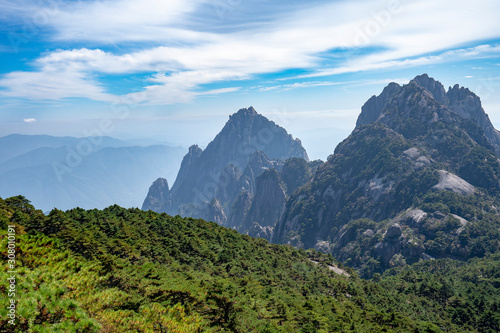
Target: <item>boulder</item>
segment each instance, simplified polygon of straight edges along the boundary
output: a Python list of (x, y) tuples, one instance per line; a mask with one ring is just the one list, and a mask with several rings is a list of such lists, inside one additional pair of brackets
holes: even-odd
[(389, 228), (384, 235), (384, 239), (387, 240), (396, 240), (402, 235), (402, 231), (401, 227), (397, 222), (390, 227)]

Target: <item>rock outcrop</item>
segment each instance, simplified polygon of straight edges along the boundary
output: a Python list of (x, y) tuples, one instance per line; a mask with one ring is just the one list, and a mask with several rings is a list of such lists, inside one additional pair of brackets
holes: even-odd
[(251, 228), (254, 224), (258, 224), (261, 227), (269, 227), (273, 228), (280, 216), (285, 204), (286, 192), (281, 180), (280, 175), (276, 169), (269, 169), (256, 178), (256, 191), (250, 208), (244, 219), (241, 229), (243, 232)]
[(441, 190), (449, 190), (459, 194), (465, 195), (469, 195), (475, 193), (475, 187), (467, 182), (461, 178), (447, 171), (443, 170), (438, 171), (440, 178), (439, 183), (433, 186), (434, 189)]
[(154, 182), (150, 188), (146, 198), (143, 203), (142, 210), (146, 210), (161, 211), (165, 209), (165, 205), (169, 194), (169, 186), (167, 180), (163, 178), (159, 178)]

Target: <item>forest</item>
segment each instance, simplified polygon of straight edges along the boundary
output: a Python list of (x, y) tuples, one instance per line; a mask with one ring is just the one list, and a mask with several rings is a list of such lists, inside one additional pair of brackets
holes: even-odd
[(498, 332), (500, 328), (500, 254), (487, 251), (466, 261), (447, 259), (428, 260), (390, 269), (369, 279), (360, 278), (359, 273), (326, 255), (313, 250), (296, 249), (288, 245), (272, 244), (265, 240), (250, 237), (211, 222), (135, 209), (127, 209), (114, 205), (102, 210), (87, 210), (76, 208), (65, 212), (55, 209), (46, 214), (32, 206), (27, 198), (19, 196), (0, 200), (1, 254), (5, 262), (0, 276), (3, 282), (8, 278), (7, 254), (8, 226), (15, 225), (16, 239), (17, 302), (15, 326), (7, 321), (7, 283), (2, 283), (0, 329), (4, 332)]

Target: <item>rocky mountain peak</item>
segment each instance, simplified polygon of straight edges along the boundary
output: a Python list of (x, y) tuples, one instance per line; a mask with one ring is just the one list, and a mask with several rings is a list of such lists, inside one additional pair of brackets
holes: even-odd
[(448, 103), (448, 98), (444, 86), (438, 81), (430, 77), (426, 74), (423, 74), (416, 77), (409, 82), (416, 84), (421, 87), (424, 88), (431, 93), (434, 99), (440, 103), (447, 105)]
[(230, 116), (230, 118), (235, 117), (242, 117), (255, 116), (259, 115), (255, 109), (251, 106), (247, 108), (245, 108), (239, 109), (236, 113)]
[(169, 188), (168, 181), (164, 178), (159, 178), (155, 180), (150, 188), (147, 196), (143, 203), (142, 210), (151, 210), (155, 211), (163, 209), (163, 206), (169, 194)]
[(188, 150), (188, 155), (194, 155), (199, 156), (200, 153), (201, 155), (202, 149), (198, 147), (199, 146), (195, 144), (195, 145), (190, 146)]
[(183, 182), (186, 178), (188, 174), (192, 173), (196, 167), (196, 163), (204, 151), (196, 145), (193, 145), (189, 147), (188, 153), (184, 157), (181, 163), (181, 166), (171, 190), (175, 191), (181, 186)]
[(257, 112), (252, 106), (242, 109), (231, 115), (222, 129), (203, 151), (196, 145), (191, 146), (182, 162), (178, 175), (167, 199), (165, 211), (171, 214), (180, 214), (186, 216), (211, 219), (224, 224), (231, 215), (233, 204), (242, 191), (247, 191), (250, 195), (254, 194), (256, 177), (270, 168), (280, 168), (286, 160), (292, 157), (308, 159), (307, 153), (301, 144), (300, 140), (294, 138), (284, 129)]
[[(363, 107), (356, 127), (350, 136), (337, 146), (333, 155), (320, 167), (308, 183), (290, 195), (275, 227), (272, 240), (306, 248), (328, 243), (330, 251), (339, 260), (351, 260), (351, 265), (366, 266), (366, 261), (362, 263), (353, 254), (353, 242), (366, 245), (365, 253), (380, 261), (381, 267), (390, 267), (427, 258), (431, 255), (455, 255), (454, 250), (445, 246), (436, 251), (433, 245), (437, 241), (435, 227), (453, 221), (448, 237), (458, 239), (466, 218), (452, 219), (447, 211), (480, 196), (494, 198), (500, 193), (500, 167), (493, 148), (498, 132), (492, 126), (482, 108), (478, 97), (468, 90), (457, 85), (445, 92), (442, 84), (426, 75), (420, 75), (406, 85), (389, 84), (380, 95), (369, 98)], [(444, 213), (435, 213), (437, 207), (444, 207)], [(457, 216), (462, 216), (462, 211), (454, 211)], [(416, 231), (420, 238), (414, 237)]]
[(460, 116), (461, 118), (474, 120), (483, 130), (490, 144), (495, 148), (497, 155), (500, 155), (500, 132), (494, 128), (488, 116), (482, 107), (480, 98), (467, 88), (461, 87), (457, 84), (448, 90), (447, 95), (449, 101), (448, 106), (449, 109)]
[(306, 151), (302, 146), (299, 140), (294, 140), (292, 136), (284, 129), (257, 112), (253, 107), (241, 109), (231, 116), (221, 131), (207, 147), (202, 155), (212, 155), (217, 156), (218, 161), (217, 169), (222, 169), (230, 162), (243, 171), (252, 154), (256, 151), (261, 151), (267, 155), (270, 159), (280, 159), (284, 160), (294, 156), (308, 159)]
[(382, 92), (379, 96), (373, 96), (363, 105), (361, 113), (358, 118), (356, 125), (357, 127), (371, 123), (376, 121), (380, 117), (383, 110), (386, 104), (401, 90), (401, 86), (398, 84), (393, 82), (386, 86)]
[[(464, 126), (462, 119), (471, 120), (483, 130), (485, 138), (495, 149), (496, 153), (500, 156), (500, 132), (495, 129), (482, 107), (479, 97), (466, 88), (455, 85), (446, 92), (443, 85), (426, 74), (415, 77), (408, 84), (401, 86), (391, 82), (378, 96), (372, 96), (363, 106), (357, 121), (356, 128), (375, 122), (384, 123), (397, 132), (402, 134), (406, 137), (413, 137), (421, 135), (429, 131), (430, 127), (438, 123), (445, 123), (456, 126)], [(484, 135), (478, 133), (475, 138), (481, 141), (478, 137)]]

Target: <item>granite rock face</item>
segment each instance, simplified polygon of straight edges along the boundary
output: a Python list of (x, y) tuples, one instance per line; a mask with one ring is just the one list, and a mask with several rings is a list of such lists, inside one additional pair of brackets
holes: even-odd
[(401, 86), (396, 83), (390, 83), (382, 92), (379, 96), (373, 96), (363, 105), (361, 113), (357, 120), (356, 127), (368, 124), (377, 121), (381, 115), (383, 110), (385, 106), (396, 94), (400, 92)]
[(231, 209), (231, 213), (225, 226), (235, 228), (239, 230), (243, 229), (243, 223), (247, 214), (251, 207), (253, 198), (251, 194), (247, 191), (242, 191), (236, 199)]
[(279, 218), (285, 204), (286, 195), (284, 186), (281, 181), (280, 174), (274, 169), (270, 169), (258, 176), (256, 182), (256, 191), (250, 208), (244, 220), (242, 231), (248, 229), (256, 223), (262, 227), (273, 227)]
[(464, 195), (469, 195), (475, 193), (475, 187), (467, 182), (461, 178), (447, 171), (443, 170), (438, 171), (440, 178), (439, 183), (433, 186), (434, 189), (441, 190), (449, 190), (456, 193)]
[(169, 186), (167, 180), (163, 178), (159, 178), (154, 182), (150, 188), (146, 198), (143, 203), (142, 210), (147, 210), (160, 211), (165, 209), (165, 205), (170, 191)]
[(207, 211), (207, 217), (206, 219), (217, 223), (221, 225), (222, 225), (226, 224), (227, 218), (225, 211), (220, 202), (217, 198), (215, 198), (208, 204)]
[[(177, 177), (168, 195), (156, 196), (153, 190), (147, 200), (155, 203), (154, 207), (148, 204), (143, 206), (161, 212), (166, 212), (172, 215), (180, 215), (211, 220), (231, 228), (242, 228), (247, 231), (256, 221), (264, 227), (273, 227), (284, 203), (284, 187), (278, 184), (279, 174), (286, 160), (292, 158), (303, 160), (307, 164), (308, 156), (300, 141), (295, 139), (282, 128), (258, 113), (252, 106), (239, 111), (231, 116), (221, 131), (203, 151), (196, 145), (191, 146), (188, 153), (183, 160)], [(278, 176), (273, 182), (268, 184), (263, 180), (259, 185), (257, 180), (260, 174), (274, 169)]]
[(384, 235), (384, 239), (389, 241), (393, 241), (399, 239), (399, 238), (402, 234), (402, 230), (400, 225), (396, 223), (389, 227), (389, 228)]
[(500, 132), (494, 128), (488, 116), (482, 107), (480, 98), (473, 93), (468, 89), (463, 87), (459, 87), (459, 85), (455, 85), (447, 91), (447, 95), (449, 102), (448, 107), (463, 118), (466, 119), (473, 119), (482, 129), (490, 144), (492, 144), (499, 156), (500, 150)]
[(440, 82), (430, 78), (427, 74), (423, 74), (414, 78), (411, 82), (415, 83), (419, 86), (424, 88), (429, 91), (434, 99), (438, 102), (445, 105), (449, 106), (449, 98), (444, 87)]
[(269, 226), (263, 227), (258, 224), (259, 223), (254, 223), (252, 227), (248, 230), (247, 234), (252, 237), (258, 238), (262, 238), (267, 240), (270, 241), (273, 231), (273, 227)]

